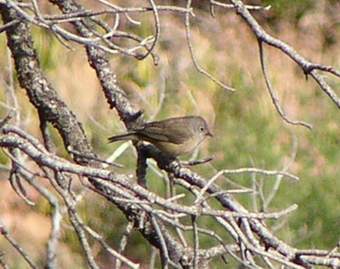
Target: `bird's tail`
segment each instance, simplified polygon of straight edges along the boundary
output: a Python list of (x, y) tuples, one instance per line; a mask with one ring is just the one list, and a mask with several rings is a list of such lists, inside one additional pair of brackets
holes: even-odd
[(119, 135), (113, 136), (108, 138), (109, 143), (112, 143), (117, 141), (128, 140), (135, 140), (137, 139), (135, 134), (134, 132), (130, 132), (128, 133), (127, 133)]

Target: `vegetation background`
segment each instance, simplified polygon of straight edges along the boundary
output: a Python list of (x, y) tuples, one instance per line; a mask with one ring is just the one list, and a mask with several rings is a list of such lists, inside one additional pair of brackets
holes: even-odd
[[(313, 123), (314, 129), (310, 131), (302, 127), (287, 126), (277, 114), (266, 90), (260, 67), (257, 42), (245, 24), (233, 12), (216, 8), (216, 16), (211, 18), (208, 5), (194, 1), (197, 7), (192, 24), (194, 49), (200, 63), (212, 74), (238, 90), (231, 95), (196, 71), (191, 60), (185, 37), (184, 18), (168, 13), (161, 17), (161, 39), (156, 48), (161, 62), (155, 67), (150, 59), (138, 62), (131, 58), (112, 56), (112, 64), (122, 88), (126, 90), (135, 104), (143, 108), (146, 118), (162, 119), (173, 116), (199, 114), (206, 118), (213, 128), (215, 137), (203, 145), (198, 157), (215, 156), (212, 165), (203, 165), (194, 169), (207, 177), (212, 177), (215, 169), (247, 167), (254, 166), (267, 169), (281, 169), (290, 159), (297, 141), (296, 159), (288, 170), (302, 178), (299, 182), (284, 181), (270, 207), (271, 210), (282, 209), (296, 202), (299, 207), (276, 231), (281, 239), (299, 248), (333, 248), (339, 240), (340, 230), (340, 134), (338, 109), (313, 81), (307, 80), (301, 70), (288, 58), (276, 50), (265, 47), (272, 82), (280, 97), (281, 103), (290, 117)], [(89, 67), (84, 49), (75, 44), (73, 52), (63, 46), (49, 33), (34, 27), (35, 45), (45, 72), (66, 103), (77, 115), (83, 124), (96, 152), (103, 158), (110, 156), (121, 144), (107, 145), (107, 137), (123, 131), (123, 126), (115, 112), (108, 108), (94, 71)], [(256, 17), (267, 31), (291, 45), (299, 52), (311, 60), (340, 68), (340, 2), (336, 0), (303, 0), (297, 1), (267, 0), (247, 2), (273, 6), (269, 11), (256, 13)], [(29, 195), (33, 200), (37, 198), (37, 207), (30, 208), (13, 192), (4, 173), (0, 173), (0, 217), (20, 243), (36, 257), (44, 256), (43, 249), (49, 234), (50, 225), (48, 215), (50, 211), (49, 205), (29, 188)], [(94, 194), (89, 192), (81, 205), (83, 217), (90, 225), (103, 231), (111, 244), (117, 246), (127, 221), (119, 211)], [(61, 268), (74, 268), (85, 267), (82, 260), (77, 237), (71, 231), (63, 233)], [(16, 90), (19, 97), (22, 121), (25, 128), (40, 139), (37, 121), (37, 114), (16, 81)], [(128, 256), (147, 265), (150, 250), (138, 233), (133, 233), (129, 239)], [(8, 64), (8, 53), (5, 34), (0, 34), (0, 97), (4, 101), (4, 85)], [(153, 33), (152, 16), (144, 14), (133, 17), (142, 22), (141, 26), (128, 26), (135, 32), (146, 36)], [(117, 160), (126, 166), (123, 170), (133, 172), (136, 158), (131, 146)], [(0, 248), (13, 258), (16, 268), (25, 268), (24, 260), (19, 259), (11, 247), (0, 236)], [(151, 190), (165, 193), (165, 185), (153, 171), (149, 170), (148, 179)], [(251, 187), (252, 182), (250, 176), (238, 176), (229, 178), (236, 183)], [(67, 157), (57, 133), (51, 127), (60, 155)], [(266, 197), (273, 186), (274, 180), (266, 178), (263, 182)], [(237, 197), (251, 209), (253, 205), (251, 197), (243, 194)], [(102, 265), (111, 263), (99, 250), (98, 255)], [(340, 90), (339, 80), (329, 77), (335, 89)], [(218, 182), (227, 189), (231, 186), (229, 181)], [(55, 12), (54, 8), (46, 4), (45, 12)], [(94, 1), (82, 1), (89, 7), (94, 7)], [(134, 1), (118, 1), (124, 6)], [(6, 159), (1, 153), (0, 160), (5, 165)], [(157, 1), (165, 5), (173, 1)], [(164, 100), (160, 108), (160, 100), (163, 95)]]

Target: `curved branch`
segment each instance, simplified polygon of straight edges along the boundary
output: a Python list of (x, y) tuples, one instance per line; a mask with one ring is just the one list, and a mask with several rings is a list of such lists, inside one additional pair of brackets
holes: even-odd
[(309, 129), (313, 129), (311, 125), (305, 122), (301, 121), (292, 120), (288, 118), (285, 112), (282, 108), (279, 102), (279, 98), (275, 91), (274, 90), (271, 84), (267, 73), (267, 69), (265, 63), (263, 48), (262, 41), (260, 40), (258, 41), (259, 47), (259, 52), (261, 67), (262, 72), (265, 80), (266, 86), (271, 98), (274, 105), (278, 113), (283, 120), (289, 124), (296, 125), (300, 125)]
[(236, 10), (237, 14), (241, 16), (250, 28), (260, 42), (263, 42), (280, 50), (297, 63), (303, 70), (306, 75), (311, 75), (321, 88), (330, 98), (334, 102), (339, 109), (340, 107), (340, 99), (331, 87), (323, 80), (321, 76), (317, 74), (316, 70), (324, 71), (332, 74), (340, 78), (340, 71), (339, 71), (332, 67), (313, 63), (307, 60), (296, 51), (295, 49), (284, 42), (274, 37), (269, 34), (262, 28), (251, 14), (247, 9), (243, 2), (239, 0), (231, 0)]
[[(76, 150), (89, 154), (93, 152), (91, 146), (88, 142), (84, 131), (81, 125), (77, 120), (75, 115), (59, 97), (57, 93), (42, 73), (36, 52), (34, 48), (29, 25), (26, 22), (22, 21), (14, 25), (6, 31), (8, 45), (11, 50), (18, 76), (19, 83), (26, 91), (31, 102), (43, 117), (43, 120), (51, 123), (59, 132), (63, 139), (66, 149), (70, 146)], [(19, 17), (17, 13), (14, 9), (6, 7), (0, 3), (0, 10), (3, 20), (6, 24), (13, 21), (17, 21)], [(83, 160), (80, 158), (75, 159), (82, 164)]]

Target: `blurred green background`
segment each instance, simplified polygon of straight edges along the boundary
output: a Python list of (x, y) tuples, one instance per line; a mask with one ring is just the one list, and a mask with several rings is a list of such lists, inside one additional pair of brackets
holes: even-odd
[[(242, 20), (231, 11), (216, 8), (216, 17), (210, 17), (208, 2), (194, 1), (195, 18), (191, 20), (193, 45), (196, 56), (201, 65), (212, 74), (238, 91), (231, 94), (197, 72), (193, 65), (186, 42), (183, 16), (167, 13), (161, 14), (161, 38), (155, 50), (161, 59), (158, 66), (154, 66), (150, 58), (140, 62), (124, 56), (112, 56), (112, 66), (123, 89), (127, 91), (132, 102), (144, 110), (146, 119), (161, 119), (172, 116), (198, 114), (205, 117), (214, 130), (215, 137), (204, 144), (197, 157), (215, 156), (211, 164), (192, 168), (209, 179), (216, 170), (255, 166), (264, 169), (281, 170), (291, 159), (296, 143), (296, 156), (288, 171), (301, 177), (299, 182), (284, 180), (267, 210), (271, 211), (283, 209), (295, 203), (300, 207), (283, 222), (270, 222), (279, 238), (298, 248), (333, 248), (339, 240), (340, 228), (340, 185), (339, 181), (340, 149), (339, 111), (310, 77), (307, 81), (302, 71), (287, 57), (273, 48), (264, 47), (272, 83), (279, 95), (281, 103), (290, 118), (306, 121), (314, 126), (312, 132), (302, 127), (288, 126), (280, 118), (275, 110), (265, 86), (260, 69), (257, 41)], [(103, 158), (109, 157), (121, 144), (107, 145), (106, 140), (108, 136), (121, 132), (124, 128), (115, 111), (109, 109), (93, 70), (89, 67), (84, 49), (73, 43), (74, 51), (68, 50), (46, 31), (34, 27), (34, 41), (44, 70), (55, 88), (83, 124), (96, 152)], [(268, 12), (252, 12), (268, 32), (291, 45), (306, 58), (312, 61), (340, 68), (340, 2), (335, 0), (271, 1), (247, 1), (247, 3), (272, 5)], [(49, 231), (49, 205), (32, 190), (28, 188), (32, 197), (37, 200), (37, 207), (29, 208), (14, 194), (6, 180), (7, 175), (2, 172), (0, 194), (3, 199), (0, 208), (0, 217), (24, 246), (31, 250), (37, 259), (43, 260), (43, 251)], [(103, 231), (110, 244), (117, 247), (126, 223), (124, 216), (114, 207), (98, 196), (89, 192), (80, 206), (82, 216), (86, 222), (99, 231)], [(83, 266), (78, 240), (71, 229), (66, 228), (62, 236), (61, 264), (65, 269), (71, 266)], [(40, 138), (36, 112), (16, 81), (16, 86), (24, 128)], [(151, 249), (137, 232), (133, 232), (128, 242), (127, 255), (133, 260), (147, 265)], [(120, 28), (145, 36), (153, 34), (152, 14), (137, 14), (132, 17), (141, 22), (140, 26), (132, 25), (124, 20)], [(5, 84), (7, 65), (6, 37), (0, 34), (1, 100), (5, 102)], [(136, 155), (130, 146), (117, 160), (126, 166), (120, 172), (134, 173)], [(223, 188), (233, 188), (229, 180), (247, 187), (253, 187), (251, 175), (240, 175), (217, 181)], [(165, 196), (166, 184), (149, 168), (148, 181), (151, 190)], [(267, 198), (275, 183), (275, 178), (264, 178), (257, 176), (257, 183), (263, 186), (263, 196)], [(112, 262), (94, 242), (95, 253), (103, 266)], [(251, 195), (237, 195), (238, 200), (250, 210), (254, 207)], [(340, 80), (327, 74), (326, 79), (339, 95)], [(51, 128), (60, 154), (66, 156), (59, 135)], [(0, 246), (13, 258), (16, 254), (1, 237)], [(16, 268), (24, 268), (24, 262), (18, 259), (10, 264)], [(203, 237), (201, 244), (207, 246), (212, 244), (211, 239)], [(210, 220), (202, 218), (200, 225), (211, 227)], [(85, 5), (99, 9), (98, 4), (84, 0)], [(55, 10), (47, 4), (44, 11), (51, 13)], [(163, 4), (173, 4), (179, 1), (157, 1)], [(134, 1), (120, 1), (123, 7)], [(29, 220), (25, 226), (20, 225), (22, 219)], [(220, 260), (215, 262), (214, 269), (221, 266)], [(261, 201), (257, 198), (257, 207), (261, 209)], [(188, 193), (187, 202), (193, 200)]]

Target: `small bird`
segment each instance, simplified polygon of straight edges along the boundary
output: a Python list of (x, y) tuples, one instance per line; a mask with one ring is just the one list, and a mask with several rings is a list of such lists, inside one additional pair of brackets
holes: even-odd
[(187, 116), (183, 117), (176, 117), (163, 120), (145, 123), (143, 125), (131, 130), (124, 134), (113, 136), (108, 139), (110, 143), (123, 140), (146, 141), (154, 145), (163, 153), (171, 157), (175, 157), (192, 152), (207, 136), (213, 136), (209, 129), (205, 120), (199, 116)]

